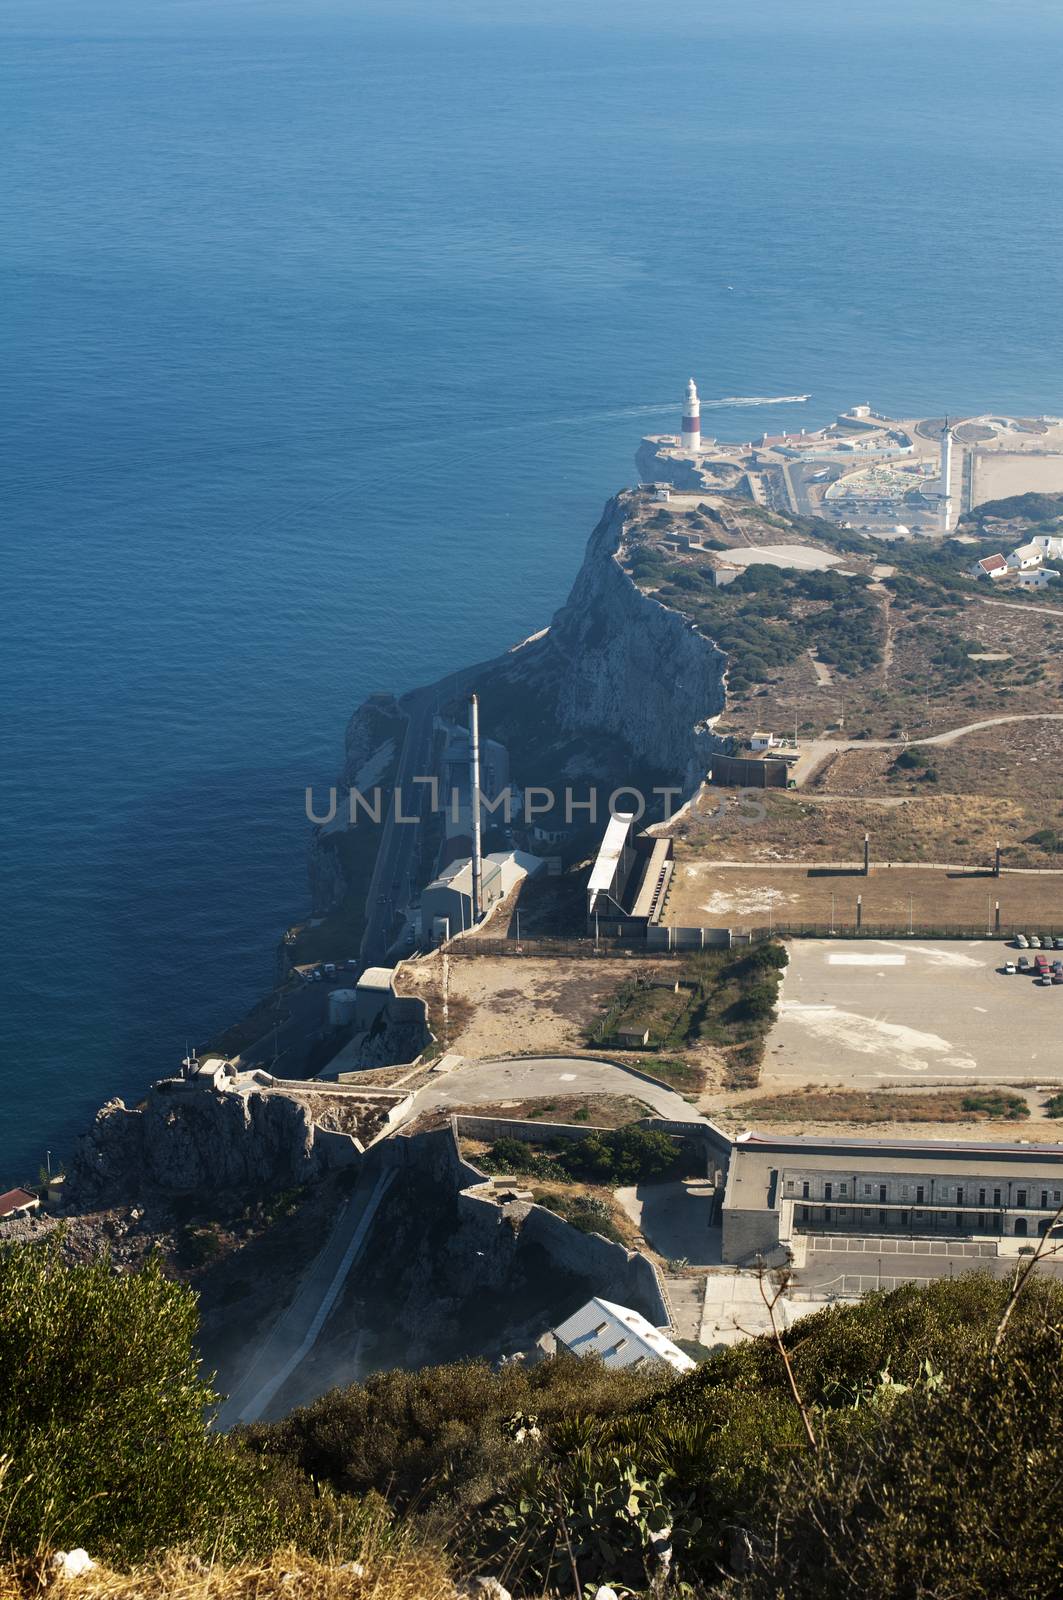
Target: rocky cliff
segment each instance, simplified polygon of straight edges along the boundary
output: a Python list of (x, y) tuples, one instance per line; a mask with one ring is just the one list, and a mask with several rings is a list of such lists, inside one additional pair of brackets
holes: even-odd
[(336, 1164), (347, 1143), (355, 1160), (358, 1150), (353, 1141), (317, 1127), (307, 1103), (275, 1092), (220, 1092), (165, 1079), (151, 1088), (140, 1107), (129, 1109), (119, 1098), (107, 1102), (99, 1111), (90, 1130), (77, 1141), (67, 1173), (67, 1202), (80, 1208), (130, 1201), (148, 1193), (186, 1194), (198, 1191), (248, 1191), (260, 1194), (308, 1181)]
[[(724, 710), (726, 656), (689, 621), (637, 587), (618, 559), (647, 507), (646, 495), (628, 490), (610, 500), (591, 536), (572, 590), (547, 629), (483, 667), (476, 680), (483, 729), (509, 746), (514, 783), (518, 786), (594, 785), (600, 793), (600, 816), (612, 789), (620, 785), (681, 787), (685, 798), (697, 787), (715, 745), (710, 722)], [(365, 775), (388, 770), (388, 749), (404, 704), (374, 696), (356, 711), (347, 730), (347, 751), (341, 782), (365, 787)], [(310, 851), (315, 915), (326, 915), (344, 891), (342, 853), (336, 828), (319, 832)]]

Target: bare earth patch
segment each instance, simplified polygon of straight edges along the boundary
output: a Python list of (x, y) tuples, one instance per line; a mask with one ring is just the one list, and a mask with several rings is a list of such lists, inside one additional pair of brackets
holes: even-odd
[(591, 1127), (616, 1128), (655, 1114), (651, 1108), (635, 1097), (604, 1094), (542, 1097), (492, 1103), (438, 1107), (424, 1114), (414, 1126), (418, 1130), (442, 1126), (453, 1116), (462, 1116), (519, 1120), (540, 1120), (546, 1123), (570, 1124), (583, 1123)]

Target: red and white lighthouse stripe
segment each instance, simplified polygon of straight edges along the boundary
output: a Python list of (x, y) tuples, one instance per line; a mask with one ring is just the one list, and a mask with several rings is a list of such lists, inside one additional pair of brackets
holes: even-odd
[(682, 449), (700, 449), (700, 403), (695, 383), (692, 377), (688, 382), (682, 425)]

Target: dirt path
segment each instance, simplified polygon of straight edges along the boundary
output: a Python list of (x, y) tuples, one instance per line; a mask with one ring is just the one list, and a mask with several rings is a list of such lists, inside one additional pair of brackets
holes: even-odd
[(1056, 617), (1058, 619), (1063, 620), (1063, 607), (1053, 607), (1026, 605), (1013, 602), (1007, 602), (985, 599), (981, 602), (986, 605), (1025, 612), (1029, 612)]
[(1005, 714), (964, 725), (936, 734), (906, 741), (902, 739), (878, 740), (837, 740), (819, 739), (810, 741), (803, 748), (800, 758), (790, 771), (799, 788), (803, 786), (828, 758), (846, 751), (897, 749), (913, 746), (946, 746), (967, 735), (1000, 725), (1023, 722), (1053, 720), (1063, 721), (1063, 713), (1038, 712)]

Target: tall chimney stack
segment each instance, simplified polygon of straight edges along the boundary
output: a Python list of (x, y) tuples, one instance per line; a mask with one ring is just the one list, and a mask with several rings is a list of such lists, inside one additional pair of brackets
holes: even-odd
[(470, 798), (472, 825), (472, 922), (474, 926), (479, 923), (482, 913), (482, 856), (480, 790), (480, 763), (478, 699), (474, 692), (470, 697), (469, 708), (470, 761)]

